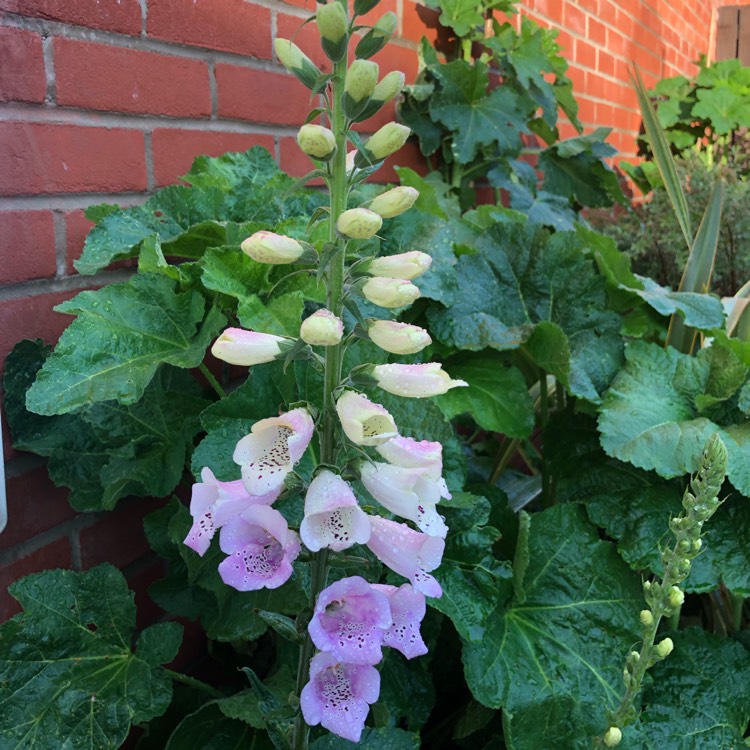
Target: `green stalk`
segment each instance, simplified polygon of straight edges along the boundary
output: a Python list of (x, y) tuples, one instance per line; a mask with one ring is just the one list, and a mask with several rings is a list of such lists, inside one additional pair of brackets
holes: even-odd
[(215, 377), (204, 363), (200, 363), (199, 368), (202, 373), (210, 385), (220, 398), (226, 397), (226, 393)]
[[(333, 64), (331, 128), (336, 138), (337, 149), (331, 162), (330, 192), (331, 200), (329, 242), (335, 244), (340, 250), (332, 259), (326, 274), (327, 288), (327, 308), (338, 317), (342, 316), (343, 309), (345, 262), (345, 242), (336, 234), (336, 224), (339, 217), (346, 208), (348, 193), (348, 186), (346, 170), (347, 122), (343, 109), (344, 81), (347, 69), (347, 59)], [(336, 418), (334, 392), (342, 379), (343, 344), (325, 348), (323, 407), (319, 428), (320, 444), (320, 463), (334, 465), (336, 456)], [(328, 569), (328, 548), (313, 554), (311, 567), (310, 607), (314, 608), (316, 600), (326, 584)], [(298, 696), (309, 678), (309, 664), (315, 647), (305, 628), (305, 638), (300, 647), (296, 687)], [(300, 712), (295, 722), (292, 741), (293, 750), (307, 750), (309, 730)]]

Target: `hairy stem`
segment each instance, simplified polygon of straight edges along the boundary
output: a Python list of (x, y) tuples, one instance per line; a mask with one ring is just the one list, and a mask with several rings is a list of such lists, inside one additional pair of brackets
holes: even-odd
[[(333, 66), (331, 128), (336, 138), (337, 148), (330, 165), (330, 196), (331, 200), (329, 242), (336, 245), (340, 252), (334, 254), (326, 274), (327, 290), (327, 307), (336, 317), (341, 317), (343, 310), (345, 259), (345, 242), (336, 234), (336, 223), (341, 213), (346, 209), (348, 186), (346, 170), (347, 122), (343, 110), (343, 86), (348, 63), (345, 58)], [(334, 392), (342, 380), (343, 344), (326, 347), (324, 374), (323, 408), (319, 427), (321, 463), (335, 466), (336, 452), (336, 420)], [(326, 584), (328, 569), (328, 549), (323, 549), (313, 555), (311, 566), (310, 607), (314, 608), (318, 596)], [(309, 677), (309, 664), (315, 648), (307, 631), (300, 647), (296, 688), (298, 696)], [(308, 743), (308, 728), (300, 713), (295, 722), (292, 743), (293, 750), (306, 750)]]

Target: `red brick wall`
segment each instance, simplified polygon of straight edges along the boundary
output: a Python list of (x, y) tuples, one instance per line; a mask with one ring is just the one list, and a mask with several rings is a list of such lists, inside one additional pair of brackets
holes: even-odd
[[(71, 269), (89, 225), (82, 213), (86, 206), (106, 200), (132, 206), (186, 171), (195, 155), (246, 149), (258, 143), (270, 149), (284, 169), (299, 175), (309, 170), (307, 161), (296, 148), (293, 137), (308, 108), (304, 90), (273, 58), (273, 35), (292, 36), (321, 65), (326, 64), (310, 26), (299, 29), (313, 0), (69, 0), (0, 0), (0, 329), (0, 365), (16, 340), (37, 337), (53, 343), (70, 318), (53, 312), (51, 307), (83, 288), (102, 285), (126, 270), (79, 278)], [(635, 59), (650, 84), (661, 75), (691, 71), (690, 60), (709, 50), (715, 0), (528, 0), (525, 12), (540, 22), (565, 29), (560, 38), (573, 64), (572, 74), (586, 127), (618, 124), (612, 142), (628, 155), (640, 122), (627, 81), (627, 63)], [(67, 505), (65, 492), (52, 487), (39, 460), (13, 453), (4, 429), (9, 509), (8, 528), (0, 534), (0, 622), (16, 610), (5, 590), (8, 583), (31, 571), (58, 566), (82, 568), (107, 560), (120, 566), (139, 589), (139, 601), (147, 603), (142, 587), (159, 569), (149, 554), (139, 523), (154, 501), (134, 500), (112, 514), (74, 516)], [(435, 37), (422, 23), (412, 0), (383, 0), (371, 19), (390, 9), (399, 13), (402, 37), (376, 57), (382, 72), (401, 68), (412, 82), (417, 72), (416, 46), (423, 33)], [(401, 163), (418, 164), (415, 148), (399, 155)], [(378, 127), (393, 111), (379, 116), (364, 129)]]
[[(677, 75), (693, 75), (697, 69), (693, 62), (702, 54), (713, 56), (717, 11), (718, 7), (726, 5), (749, 5), (750, 0), (527, 0), (519, 6), (524, 14), (542, 25), (561, 30), (558, 39), (570, 64), (569, 72), (580, 107), (580, 119), (587, 131), (602, 126), (615, 128), (609, 140), (625, 159), (635, 160), (635, 141), (642, 123), (635, 95), (629, 82), (628, 67), (633, 64), (637, 65), (647, 86), (651, 86), (661, 78)], [(564, 135), (573, 135), (570, 127)]]

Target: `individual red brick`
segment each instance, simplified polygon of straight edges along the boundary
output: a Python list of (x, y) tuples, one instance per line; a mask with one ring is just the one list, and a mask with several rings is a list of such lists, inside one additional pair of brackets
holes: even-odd
[(139, 0), (70, 0), (0, 0), (0, 11), (8, 11), (24, 15), (44, 18), (82, 26), (130, 34), (140, 34), (142, 23), (141, 9)]
[(590, 16), (587, 19), (588, 28), (587, 26), (587, 38), (593, 43), (600, 46), (604, 46), (606, 43), (606, 28), (601, 22)]
[(72, 262), (80, 257), (87, 234), (95, 224), (87, 219), (83, 210), (76, 210), (65, 213), (66, 251), (66, 266), (68, 273), (76, 273)]
[(611, 55), (602, 49), (598, 50), (598, 72), (604, 75), (615, 77), (615, 58)]
[(218, 113), (220, 117), (283, 125), (299, 126), (303, 124), (310, 109), (318, 104), (318, 97), (311, 98), (310, 93), (293, 75), (268, 72), (224, 64), (217, 64), (215, 70), (218, 98)]
[(569, 31), (574, 34), (586, 35), (586, 15), (577, 4), (568, 1), (563, 4), (564, 6), (563, 26)]
[(271, 42), (270, 9), (242, 0), (148, 0), (147, 33), (150, 37), (271, 60)]
[(132, 130), (21, 122), (0, 122), (0, 161), (5, 167), (0, 173), (0, 195), (36, 194), (66, 192), (120, 192), (146, 189), (146, 174), (143, 132)]
[(407, 167), (422, 175), (426, 173), (427, 169), (427, 163), (425, 158), (420, 152), (416, 141), (410, 141), (401, 149), (395, 154), (386, 159), (384, 166), (370, 178), (370, 182), (400, 184), (400, 179), (394, 169), (394, 167)]
[(10, 584), (32, 573), (38, 572), (49, 569), (71, 568), (71, 555), (70, 546), (66, 537), (45, 546), (8, 564), (0, 567), (0, 622), (5, 621), (15, 614), (21, 611), (21, 606), (10, 594), (7, 589)]
[(109, 562), (121, 568), (149, 554), (150, 548), (143, 529), (143, 517), (160, 507), (164, 502), (151, 498), (141, 499), (139, 498), (119, 507), (115, 510), (106, 514), (102, 519), (81, 530), (79, 534), (82, 568), (86, 569), (105, 562)]
[(74, 517), (75, 513), (68, 502), (68, 489), (54, 487), (45, 467), (40, 467), (21, 475), (6, 479), (8, 510), (8, 524), (0, 536), (0, 544), (5, 548), (10, 548), (25, 541)]
[(54, 43), (56, 93), (58, 105), (100, 110), (191, 117), (209, 116), (211, 112), (208, 66), (203, 61), (60, 38), (55, 38)]
[(153, 132), (152, 142), (155, 180), (158, 187), (172, 183), (188, 171), (195, 157), (199, 155), (217, 156), (230, 151), (245, 151), (257, 145), (262, 146), (273, 152), (274, 146), (273, 136), (258, 134), (211, 132), (194, 130), (158, 129)]
[(54, 312), (52, 308), (65, 300), (74, 297), (77, 291), (44, 294), (0, 301), (0, 370), (3, 366), (5, 358), (19, 340), (26, 338), (40, 338), (48, 344), (54, 344), (64, 329), (69, 325), (73, 318), (69, 315)]
[(55, 235), (52, 211), (40, 210), (38, 211), (0, 211), (0, 283), (13, 283), (38, 278), (54, 277), (56, 270)]
[(319, 34), (315, 24), (304, 25), (304, 19), (279, 12), (277, 16), (277, 23), (276, 38), (291, 39), (322, 71), (330, 72), (332, 67), (331, 62), (321, 48)]
[(597, 49), (589, 43), (579, 39), (575, 39), (575, 49), (574, 58), (576, 63), (582, 67), (588, 69), (593, 70), (597, 70)]
[(537, 12), (544, 16), (555, 25), (562, 25), (563, 15), (563, 3), (559, 0), (536, 0), (535, 5)]
[(587, 125), (592, 125), (596, 120), (595, 107), (595, 103), (591, 101), (583, 96), (578, 96), (577, 101), (579, 106), (578, 117), (582, 124)]
[(46, 93), (46, 81), (42, 49), (41, 35), (35, 33), (10, 27), (0, 27), (0, 58), (3, 62), (0, 68), (0, 101), (18, 101), (40, 103), (44, 101)]

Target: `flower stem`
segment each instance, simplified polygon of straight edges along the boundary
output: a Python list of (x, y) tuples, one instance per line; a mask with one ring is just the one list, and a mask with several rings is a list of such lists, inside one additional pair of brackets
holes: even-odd
[(208, 367), (204, 363), (200, 363), (199, 368), (202, 373), (210, 385), (220, 398), (226, 398), (226, 393), (218, 381), (210, 371)]
[[(327, 290), (327, 307), (336, 317), (341, 317), (343, 310), (343, 289), (345, 269), (345, 242), (336, 234), (336, 221), (346, 208), (348, 193), (346, 166), (347, 129), (348, 125), (343, 109), (344, 81), (348, 64), (345, 58), (333, 66), (331, 127), (336, 139), (336, 151), (331, 161), (330, 196), (331, 200), (329, 242), (336, 245), (340, 252), (334, 253), (326, 274)], [(336, 464), (336, 419), (334, 393), (342, 379), (343, 344), (326, 347), (324, 373), (323, 408), (319, 427), (320, 445), (320, 463), (331, 465)], [(328, 572), (328, 548), (313, 554), (311, 566), (310, 607), (314, 608), (318, 596), (325, 586)], [(297, 694), (299, 695), (309, 676), (309, 665), (314, 649), (310, 636), (307, 632), (300, 647), (297, 678)], [(308, 728), (301, 714), (295, 720), (292, 742), (293, 750), (306, 750), (308, 743)]]

